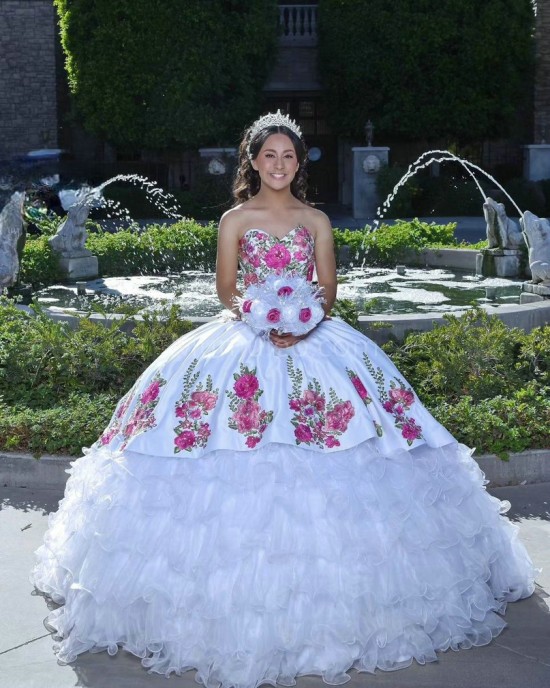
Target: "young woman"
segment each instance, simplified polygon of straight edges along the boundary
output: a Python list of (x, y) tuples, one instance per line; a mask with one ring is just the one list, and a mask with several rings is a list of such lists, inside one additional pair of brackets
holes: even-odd
[[(499, 501), (486, 493), (482, 474), (466, 449), (435, 421), (385, 354), (371, 341), (329, 313), (337, 291), (331, 227), (325, 215), (305, 203), (305, 146), (297, 124), (279, 112), (261, 118), (248, 129), (242, 143), (235, 187), (236, 205), (220, 221), (217, 279), (219, 298), (237, 317), (210, 322), (176, 341), (145, 371), (121, 401), (101, 438), (73, 467), (64, 498), (50, 524), (33, 573), (34, 584), (61, 605), (47, 620), (61, 638), (57, 649), (60, 660), (73, 661), (80, 652), (105, 649), (113, 655), (120, 646), (141, 658), (143, 666), (165, 675), (196, 669), (196, 680), (209, 688), (254, 688), (262, 683), (293, 685), (297, 676), (314, 673), (333, 685), (348, 681), (347, 669), (390, 670), (437, 659), (436, 651), (487, 644), (506, 626), (500, 615), (508, 602), (532, 594), (533, 567)], [(326, 317), (306, 335), (272, 332), (261, 337), (239, 318), (234, 301), (250, 284), (261, 284), (269, 275), (291, 273), (312, 280), (314, 265), (326, 299)], [(241, 266), (243, 285), (239, 286), (237, 264)]]

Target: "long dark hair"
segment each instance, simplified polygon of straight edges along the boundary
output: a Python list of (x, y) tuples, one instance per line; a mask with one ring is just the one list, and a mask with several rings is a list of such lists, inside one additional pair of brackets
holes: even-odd
[(263, 145), (269, 136), (279, 133), (289, 137), (295, 150), (299, 167), (290, 187), (291, 193), (302, 202), (308, 203), (306, 199), (307, 185), (307, 173), (306, 169), (307, 155), (307, 150), (303, 139), (286, 126), (273, 125), (261, 129), (250, 141), (250, 128), (246, 130), (239, 148), (239, 161), (233, 185), (233, 196), (237, 205), (251, 198), (257, 194), (261, 184), (259, 174), (252, 166), (251, 161), (257, 157)]

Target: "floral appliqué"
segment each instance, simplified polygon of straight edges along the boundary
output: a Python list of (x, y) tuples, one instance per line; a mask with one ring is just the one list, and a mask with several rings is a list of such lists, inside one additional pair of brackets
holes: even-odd
[(175, 414), (179, 421), (174, 430), (175, 434), (174, 443), (174, 453), (185, 451), (189, 452), (198, 447), (205, 447), (211, 432), (210, 424), (203, 419), (215, 408), (219, 394), (219, 389), (213, 389), (212, 377), (207, 374), (206, 381), (197, 383), (201, 372), (195, 370), (199, 359), (194, 359), (187, 370), (183, 380), (183, 388), (181, 396), (175, 406)]
[(406, 414), (415, 401), (415, 395), (411, 388), (407, 388), (403, 382), (397, 378), (390, 381), (388, 390), (386, 390), (385, 378), (381, 368), (375, 369), (367, 354), (363, 354), (365, 364), (376, 384), (378, 389), (379, 398), (385, 411), (393, 415), (396, 428), (401, 429), (401, 433), (409, 446), (413, 444), (414, 440), (422, 439), (422, 428), (418, 425), (413, 417)]
[(119, 432), (122, 422), (123, 417), (128, 409), (134, 398), (134, 388), (132, 388), (119, 401), (112, 420), (99, 439), (99, 444), (103, 446), (108, 445)]
[[(356, 372), (348, 368), (346, 368), (349, 377), (356, 391), (366, 407), (373, 402), (371, 398), (365, 386), (360, 378)], [(374, 420), (373, 421), (377, 436), (381, 437), (383, 434), (383, 429), (381, 425)]]
[(307, 389), (303, 389), (303, 374), (301, 370), (294, 368), (293, 358), (289, 356), (287, 360), (287, 370), (292, 382), (292, 392), (289, 396), (289, 405), (294, 414), (291, 421), (294, 427), (295, 441), (297, 445), (304, 443), (308, 445), (315, 444), (321, 447), (333, 448), (340, 446), (340, 442), (337, 438), (346, 431), (349, 423), (356, 413), (350, 400), (339, 399), (334, 389), (329, 388), (329, 396), (330, 400), (327, 405), (326, 397), (316, 377), (309, 383)]
[[(157, 372), (150, 381), (148, 385), (140, 395), (136, 404), (128, 420), (122, 429), (122, 434), (125, 440), (121, 445), (121, 449), (124, 449), (131, 438), (156, 426), (156, 420), (154, 411), (160, 399), (160, 389), (166, 384), (166, 380)], [(126, 402), (126, 409), (120, 411), (120, 418), (128, 407), (131, 401)]]
[(257, 401), (263, 393), (256, 375), (256, 367), (252, 370), (241, 364), (239, 372), (234, 374), (234, 384), (232, 390), (225, 390), (229, 400), (229, 407), (232, 413), (228, 421), (228, 426), (246, 437), (246, 446), (253, 449), (260, 441), (267, 427), (273, 421), (273, 411), (265, 411)]

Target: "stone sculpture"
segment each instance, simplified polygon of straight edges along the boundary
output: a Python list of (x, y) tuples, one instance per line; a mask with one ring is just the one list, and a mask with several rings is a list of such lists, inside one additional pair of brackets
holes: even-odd
[(72, 257), (92, 254), (85, 247), (85, 243), (87, 235), (85, 224), (89, 214), (90, 208), (87, 202), (87, 194), (83, 194), (76, 199), (74, 204), (68, 208), (66, 219), (60, 225), (56, 234), (49, 239), (49, 244), (54, 251), (66, 257)]
[(550, 288), (550, 221), (544, 218), (540, 218), (526, 210), (521, 221), (523, 230), (523, 235), (528, 248), (528, 256), (532, 279), (532, 284), (540, 284), (546, 288)]
[(490, 249), (510, 249), (517, 250), (523, 245), (523, 238), (521, 230), (515, 221), (508, 217), (505, 210), (504, 204), (495, 201), (488, 196), (483, 206), (484, 215), (486, 222), (488, 244)]
[(80, 191), (74, 198), (74, 203), (67, 209), (67, 216), (60, 226), (56, 234), (48, 240), (53, 251), (59, 254), (60, 267), (70, 279), (92, 278), (98, 275), (98, 261), (85, 246), (87, 235), (85, 224), (90, 210), (97, 198), (96, 190), (87, 188)]
[(23, 211), (24, 193), (16, 192), (11, 197), (0, 214), (0, 289), (11, 287), (17, 283), (20, 266), (20, 261), (25, 242), (26, 236), (23, 224)]

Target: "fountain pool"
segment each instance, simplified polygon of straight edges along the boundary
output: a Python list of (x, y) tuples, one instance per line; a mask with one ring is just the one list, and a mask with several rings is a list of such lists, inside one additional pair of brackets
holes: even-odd
[[(497, 278), (484, 278), (455, 270), (406, 267), (403, 274), (397, 274), (396, 269), (356, 267), (339, 272), (338, 297), (353, 300), (360, 312), (383, 315), (408, 313), (449, 312), (466, 308), (475, 304), (489, 303), (494, 305), (518, 303), (522, 283), (511, 279)], [(187, 271), (182, 274), (155, 276), (108, 277), (86, 282), (86, 296), (78, 295), (76, 285), (55, 285), (38, 291), (34, 297), (36, 301), (52, 309), (84, 311), (101, 310), (106, 312), (127, 311), (129, 307), (133, 312), (150, 311), (175, 303), (180, 305), (189, 317), (205, 317), (218, 315), (223, 309), (216, 295), (214, 273)]]

